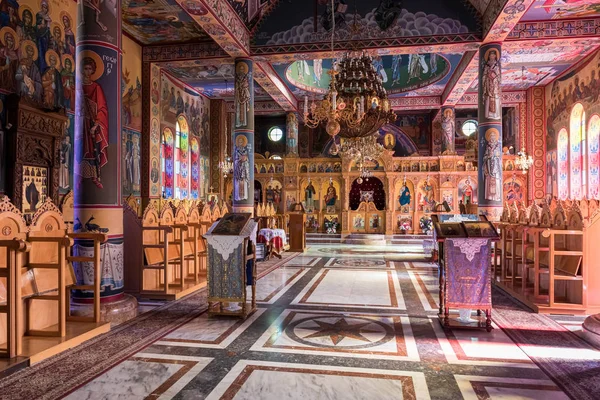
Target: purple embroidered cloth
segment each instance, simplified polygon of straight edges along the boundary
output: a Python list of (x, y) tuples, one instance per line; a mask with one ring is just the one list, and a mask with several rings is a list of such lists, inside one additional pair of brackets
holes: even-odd
[(475, 308), (486, 309), (491, 308), (491, 294), (490, 247), (488, 239), (459, 238), (445, 240), (444, 247), (445, 271), (446, 278), (445, 305), (448, 308)]

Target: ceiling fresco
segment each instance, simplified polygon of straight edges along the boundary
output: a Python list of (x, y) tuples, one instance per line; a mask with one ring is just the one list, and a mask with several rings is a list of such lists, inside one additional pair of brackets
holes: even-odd
[(258, 23), (265, 12), (277, 2), (277, 0), (226, 0), (245, 23), (250, 30)]
[(333, 19), (329, 2), (320, 0), (315, 2), (303, 1), (279, 2), (261, 22), (253, 37), (255, 45), (267, 45), (309, 43), (328, 41), (331, 37), (332, 20), (335, 19), (336, 29), (336, 40), (367, 39), (456, 34), (481, 31), (475, 8), (460, 0), (431, 1), (415, 0), (365, 0), (359, 1), (335, 0), (336, 6)]
[[(210, 98), (223, 99), (233, 101), (234, 95), (234, 65), (226, 63), (212, 64), (206, 62), (206, 60), (194, 60), (196, 61), (178, 62), (172, 63), (163, 67), (172, 75)], [(255, 101), (271, 100), (271, 98), (265, 90), (255, 82), (254, 87)]]
[(175, 0), (155, 0), (149, 1), (139, 0), (122, 0), (122, 8), (123, 28), (127, 33), (135, 38), (143, 44), (158, 44), (204, 40), (210, 38), (183, 9), (178, 4)]
[[(375, 57), (373, 64), (381, 77), (384, 86), (390, 95), (405, 95), (417, 91), (425, 93), (427, 88), (432, 87), (428, 95), (439, 95), (443, 89), (450, 76), (460, 61), (461, 55), (455, 54), (415, 54), (413, 55), (404, 55)], [(332, 59), (302, 60), (291, 63), (282, 63), (274, 65), (275, 70), (283, 81), (297, 98), (301, 98), (307, 95), (321, 95), (327, 92), (330, 81), (329, 72), (332, 66)]]
[(583, 18), (596, 17), (600, 16), (600, 1), (596, 0), (535, 0), (520, 21), (533, 21), (572, 18)]
[[(535, 85), (547, 85), (559, 75), (572, 65), (580, 60), (595, 47), (585, 43), (568, 46), (550, 46), (513, 49), (506, 50), (502, 55), (502, 90), (523, 90)], [(477, 91), (477, 80), (475, 80), (469, 90), (472, 91)]]

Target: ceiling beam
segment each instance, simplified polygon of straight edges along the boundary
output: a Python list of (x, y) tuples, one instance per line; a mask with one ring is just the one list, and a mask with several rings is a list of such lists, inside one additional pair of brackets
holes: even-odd
[(204, 31), (228, 54), (232, 57), (248, 57), (250, 54), (250, 33), (245, 24), (226, 0), (197, 0), (193, 9), (187, 6), (188, 0), (176, 0), (177, 2)]
[(270, 64), (265, 62), (256, 62), (255, 64), (254, 79), (285, 111), (292, 111), (296, 112), (298, 109), (298, 101), (284, 82), (283, 82)]
[(442, 105), (454, 105), (459, 102), (459, 101), (472, 84), (473, 80), (477, 78), (479, 57), (477, 51), (471, 51), (464, 54), (458, 66), (445, 87), (441, 97), (441, 101)]
[(217, 44), (212, 42), (199, 42), (201, 43), (185, 44), (155, 45), (147, 46), (143, 46), (142, 55), (143, 62), (164, 62), (203, 59), (211, 60), (210, 63), (214, 63), (217, 60), (231, 57)]
[(483, 16), (483, 43), (498, 42), (503, 42), (535, 0), (491, 0)]

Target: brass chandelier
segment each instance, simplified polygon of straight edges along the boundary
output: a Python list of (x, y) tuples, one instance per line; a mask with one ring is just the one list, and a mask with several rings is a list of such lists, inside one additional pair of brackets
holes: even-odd
[[(328, 92), (323, 100), (317, 104), (313, 99), (309, 107), (308, 96), (304, 97), (304, 123), (313, 129), (326, 121), (326, 131), (331, 137), (339, 136), (346, 139), (353, 139), (371, 136), (384, 125), (395, 121), (396, 115), (391, 109), (389, 100), (381, 79), (374, 66), (372, 57), (366, 53), (352, 52), (343, 57), (341, 61), (334, 63), (329, 73), (331, 77)], [(333, 22), (331, 44), (332, 60), (334, 56), (335, 18), (331, 17)], [(334, 15), (334, 0), (332, 0), (331, 11)]]

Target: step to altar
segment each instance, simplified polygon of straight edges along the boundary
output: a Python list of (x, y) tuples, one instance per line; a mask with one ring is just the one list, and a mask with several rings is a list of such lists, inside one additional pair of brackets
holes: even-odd
[(341, 234), (336, 234), (314, 233), (307, 233), (306, 237), (306, 241), (307, 245), (324, 244), (342, 244), (342, 239)]
[(384, 246), (388, 243), (385, 235), (381, 234), (351, 234), (346, 236), (343, 240), (343, 244), (363, 245)]

